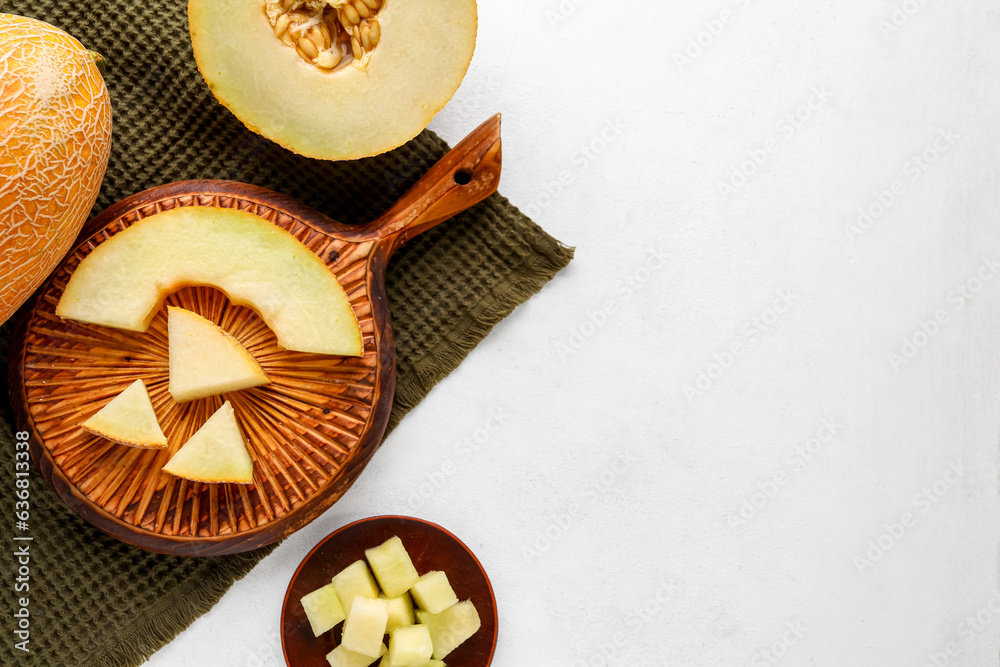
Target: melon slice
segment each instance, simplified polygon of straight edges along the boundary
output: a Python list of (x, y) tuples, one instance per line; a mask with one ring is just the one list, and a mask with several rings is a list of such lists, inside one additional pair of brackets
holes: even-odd
[(270, 380), (257, 361), (235, 338), (212, 322), (194, 313), (171, 305), (168, 309), (169, 392), (178, 403), (267, 384)]
[(352, 159), (378, 154), (397, 147), (418, 134), (455, 93), (466, 73), (475, 48), (477, 25), (476, 0), (192, 0), (188, 4), (189, 25), (196, 62), (212, 93), (251, 130), (301, 155), (325, 159)]
[(145, 331), (166, 295), (186, 285), (210, 285), (222, 290), (233, 303), (253, 308), (276, 335), (279, 344), (289, 350), (335, 355), (359, 356), (364, 352), (361, 331), (347, 296), (334, 275), (319, 258), (290, 233), (253, 214), (237, 210), (212, 207), (179, 207), (146, 217), (103, 242), (84, 258), (74, 272), (55, 310), (63, 318), (134, 331)]
[(145, 385), (142, 379), (138, 379), (82, 424), (84, 429), (103, 437), (125, 445), (142, 448), (162, 448), (167, 446), (167, 441), (159, 424)]
[(225, 482), (249, 484), (253, 482), (253, 463), (230, 402), (226, 401), (190, 439), (178, 450), (162, 469), (167, 472), (182, 478), (210, 483)]

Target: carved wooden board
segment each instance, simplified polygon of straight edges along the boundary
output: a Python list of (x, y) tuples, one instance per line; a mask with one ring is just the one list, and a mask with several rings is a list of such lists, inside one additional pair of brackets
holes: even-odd
[[(362, 227), (344, 226), (289, 198), (255, 186), (221, 181), (188, 181), (154, 188), (120, 201), (89, 222), (79, 241), (18, 318), (11, 350), (11, 394), (20, 427), (30, 432), (31, 456), (45, 478), (71, 509), (101, 530), (133, 546), (174, 555), (212, 555), (238, 553), (278, 541), (317, 517), (347, 491), (377, 449), (389, 419), (395, 382), (395, 350), (383, 284), (388, 259), (401, 243), (484, 199), (496, 189), (500, 172), (499, 119), (496, 115), (453, 149), (382, 217)], [(362, 330), (365, 351), (362, 357), (342, 357), (292, 352), (278, 347), (275, 336), (253, 310), (231, 304), (221, 292), (206, 286), (184, 287), (165, 301), (199, 313), (234, 335), (256, 358), (273, 381), (268, 385), (178, 405), (167, 392), (166, 307), (161, 307), (147, 332), (138, 333), (59, 319), (54, 310), (68, 280), (82, 259), (103, 241), (147, 216), (183, 205), (244, 209), (288, 231), (324, 260), (345, 289)], [(253, 485), (191, 483), (160, 470), (170, 456), (227, 399), (231, 401), (254, 460)], [(165, 450), (132, 449), (90, 434), (78, 425), (139, 377), (144, 380), (170, 446)]]

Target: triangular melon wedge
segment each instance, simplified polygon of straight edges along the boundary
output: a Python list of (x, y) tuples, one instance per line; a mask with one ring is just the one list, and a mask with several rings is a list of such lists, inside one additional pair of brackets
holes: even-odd
[(125, 445), (142, 448), (162, 448), (167, 446), (167, 441), (159, 424), (144, 382), (138, 379), (82, 424), (83, 428), (95, 434)]
[(171, 305), (168, 309), (169, 391), (176, 402), (183, 402), (267, 384), (270, 380), (257, 361), (235, 338), (212, 322), (194, 313)]
[(253, 482), (253, 463), (230, 402), (226, 401), (190, 439), (177, 451), (162, 469), (176, 476), (196, 481), (215, 483), (224, 482), (249, 484)]

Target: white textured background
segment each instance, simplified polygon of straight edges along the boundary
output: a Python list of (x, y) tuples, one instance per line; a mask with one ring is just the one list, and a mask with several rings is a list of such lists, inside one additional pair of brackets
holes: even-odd
[(431, 126), (453, 144), (496, 110), (504, 113), (504, 194), (578, 254), (568, 269), (500, 325), (397, 429), (350, 492), (325, 515), (289, 540), (228, 592), (220, 604), (149, 661), (149, 667), (281, 665), (278, 612), (297, 562), (325, 535), (353, 519), (387, 513), (410, 514), (440, 523), (464, 539), (481, 558), (495, 585), (502, 620), (495, 667), (637, 665), (997, 666), (1000, 637), (998, 450), (1000, 439), (1000, 159), (1000, 8), (994, 0), (847, 0), (834, 3), (793, 0), (603, 3), (591, 0), (481, 1), (477, 56), (461, 90)]

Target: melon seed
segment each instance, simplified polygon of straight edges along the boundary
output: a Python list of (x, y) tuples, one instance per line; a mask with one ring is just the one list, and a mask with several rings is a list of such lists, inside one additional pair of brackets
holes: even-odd
[(381, 36), (380, 26), (375, 17), (384, 6), (383, 0), (265, 0), (264, 9), (276, 37), (286, 45), (295, 49), (304, 60), (321, 69), (330, 70), (344, 63), (344, 53), (349, 49), (354, 61), (363, 61), (366, 55), (379, 45)]
[(355, 9), (353, 5), (349, 4), (345, 4), (343, 7), (343, 13), (347, 20), (351, 23), (357, 25), (360, 21), (360, 17), (359, 12)]

